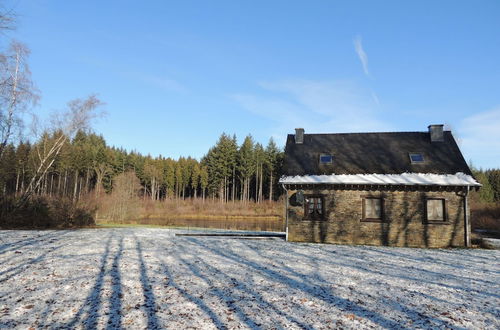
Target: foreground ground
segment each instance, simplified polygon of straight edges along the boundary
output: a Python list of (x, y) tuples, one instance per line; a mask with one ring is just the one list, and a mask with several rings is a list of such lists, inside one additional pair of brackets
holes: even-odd
[(81, 328), (198, 328), (418, 328), (500, 328), (500, 252), (489, 250), (430, 250), (380, 247), (362, 247), (289, 243), (279, 240), (247, 240), (201, 237), (175, 237), (172, 229), (121, 228), (69, 231), (0, 231), (0, 328), (58, 327)]

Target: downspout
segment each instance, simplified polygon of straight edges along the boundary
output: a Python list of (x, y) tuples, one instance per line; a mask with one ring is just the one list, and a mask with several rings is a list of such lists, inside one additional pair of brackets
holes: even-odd
[(285, 191), (285, 225), (286, 241), (288, 241), (288, 191), (286, 188), (285, 184), (282, 184), (282, 187)]
[(471, 240), (470, 235), (471, 235), (470, 230), (470, 220), (468, 214), (469, 209), (468, 204), (468, 196), (470, 188), (471, 187), (467, 185), (465, 190), (464, 199), (464, 211), (465, 239), (465, 246), (470, 248), (471, 244)]

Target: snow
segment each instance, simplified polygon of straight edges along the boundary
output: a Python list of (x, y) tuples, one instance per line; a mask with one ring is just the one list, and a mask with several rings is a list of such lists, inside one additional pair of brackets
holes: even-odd
[(0, 231), (0, 328), (167, 328), (171, 329), (260, 328), (322, 329), (333, 328), (415, 328), (500, 329), (500, 251), (473, 249), (422, 249), (289, 243), (282, 240), (243, 240), (206, 237), (175, 237), (176, 230), (143, 228), (121, 228), (57, 231)]
[(339, 175), (335, 174), (329, 175), (316, 175), (294, 176), (285, 176), (281, 178), (279, 182), (283, 184), (349, 184), (372, 185), (430, 185), (453, 186), (481, 186), (472, 176), (459, 172), (455, 174), (440, 174), (418, 173), (386, 174), (363, 174)]
[(485, 248), (493, 249), (497, 249), (500, 250), (500, 239), (488, 238), (482, 238), (482, 246)]

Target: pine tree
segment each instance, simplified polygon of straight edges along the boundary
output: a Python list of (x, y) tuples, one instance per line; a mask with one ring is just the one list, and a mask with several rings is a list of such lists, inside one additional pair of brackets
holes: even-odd
[(200, 185), (202, 192), (202, 196), (203, 202), (205, 199), (205, 193), (208, 186), (208, 172), (207, 167), (202, 165), (200, 168)]
[(200, 166), (198, 162), (195, 162), (192, 169), (190, 181), (191, 183), (191, 187), (193, 191), (194, 196), (192, 197), (196, 198), (197, 196), (197, 190), (199, 185), (200, 175), (200, 170), (201, 172)]
[(479, 190), (478, 194), (480, 201), (485, 203), (489, 203), (494, 201), (494, 191), (492, 186), (489, 181), (488, 175), (482, 170), (477, 170), (473, 168), (471, 168), (474, 176), (482, 185), (481, 189)]
[(276, 176), (275, 172), (277, 168), (278, 164), (277, 165), (280, 152), (273, 138), (271, 137), (266, 148), (266, 158), (265, 162), (268, 172), (269, 184), (268, 182), (269, 188), (269, 200), (274, 200), (274, 187), (276, 183)]
[(168, 158), (164, 160), (164, 175), (165, 189), (165, 193), (166, 197), (170, 197), (173, 196), (175, 190), (176, 174), (176, 163), (173, 159)]
[(238, 152), (238, 171), (240, 175), (241, 185), (241, 199), (245, 201), (250, 201), (250, 190), (251, 176), (255, 173), (254, 154), (254, 144), (252, 136), (248, 135), (244, 140)]
[(500, 169), (490, 169), (485, 172), (488, 178), (489, 184), (491, 185), (493, 192), (494, 197), (493, 198), (495, 202), (500, 202)]

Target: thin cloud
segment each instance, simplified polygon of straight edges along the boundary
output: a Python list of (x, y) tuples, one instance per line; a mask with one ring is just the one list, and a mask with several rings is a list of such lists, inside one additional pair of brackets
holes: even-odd
[(373, 100), (376, 104), (378, 106), (380, 105), (380, 101), (377, 94), (373, 91), (372, 90), (371, 95)]
[[(381, 111), (375, 111), (378, 107), (369, 90), (364, 90), (350, 82), (340, 81), (287, 80), (275, 82), (262, 82), (258, 85), (263, 89), (263, 94), (234, 94), (229, 96), (246, 110), (262, 117), (269, 119), (271, 126), (269, 134), (273, 136), (280, 136), (284, 137), (296, 127), (304, 127), (307, 131), (319, 133), (324, 132), (352, 132), (390, 130), (389, 125), (381, 119)], [(282, 138), (277, 140), (282, 142)]]
[(461, 145), (467, 161), (471, 160), (483, 167), (490, 168), (496, 168), (500, 166), (500, 157), (499, 153), (500, 149), (500, 106), (492, 110), (479, 113), (466, 118), (459, 124), (458, 131), (460, 137)]
[(167, 92), (185, 93), (189, 90), (185, 86), (176, 80), (157, 74), (152, 74), (146, 71), (132, 70), (128, 67), (125, 67), (116, 63), (99, 59), (87, 58), (80, 58), (79, 60), (84, 63), (107, 71), (107, 72), (126, 79), (132, 81), (148, 85), (154, 88), (160, 89)]
[(175, 80), (160, 76), (148, 74), (137, 72), (131, 72), (129, 76), (134, 77), (150, 85), (169, 92), (175, 92), (184, 93), (188, 90), (184, 86)]
[(368, 57), (362, 46), (362, 40), (361, 36), (357, 35), (353, 40), (355, 50), (362, 64), (364, 72), (370, 78), (370, 74), (368, 68)]

